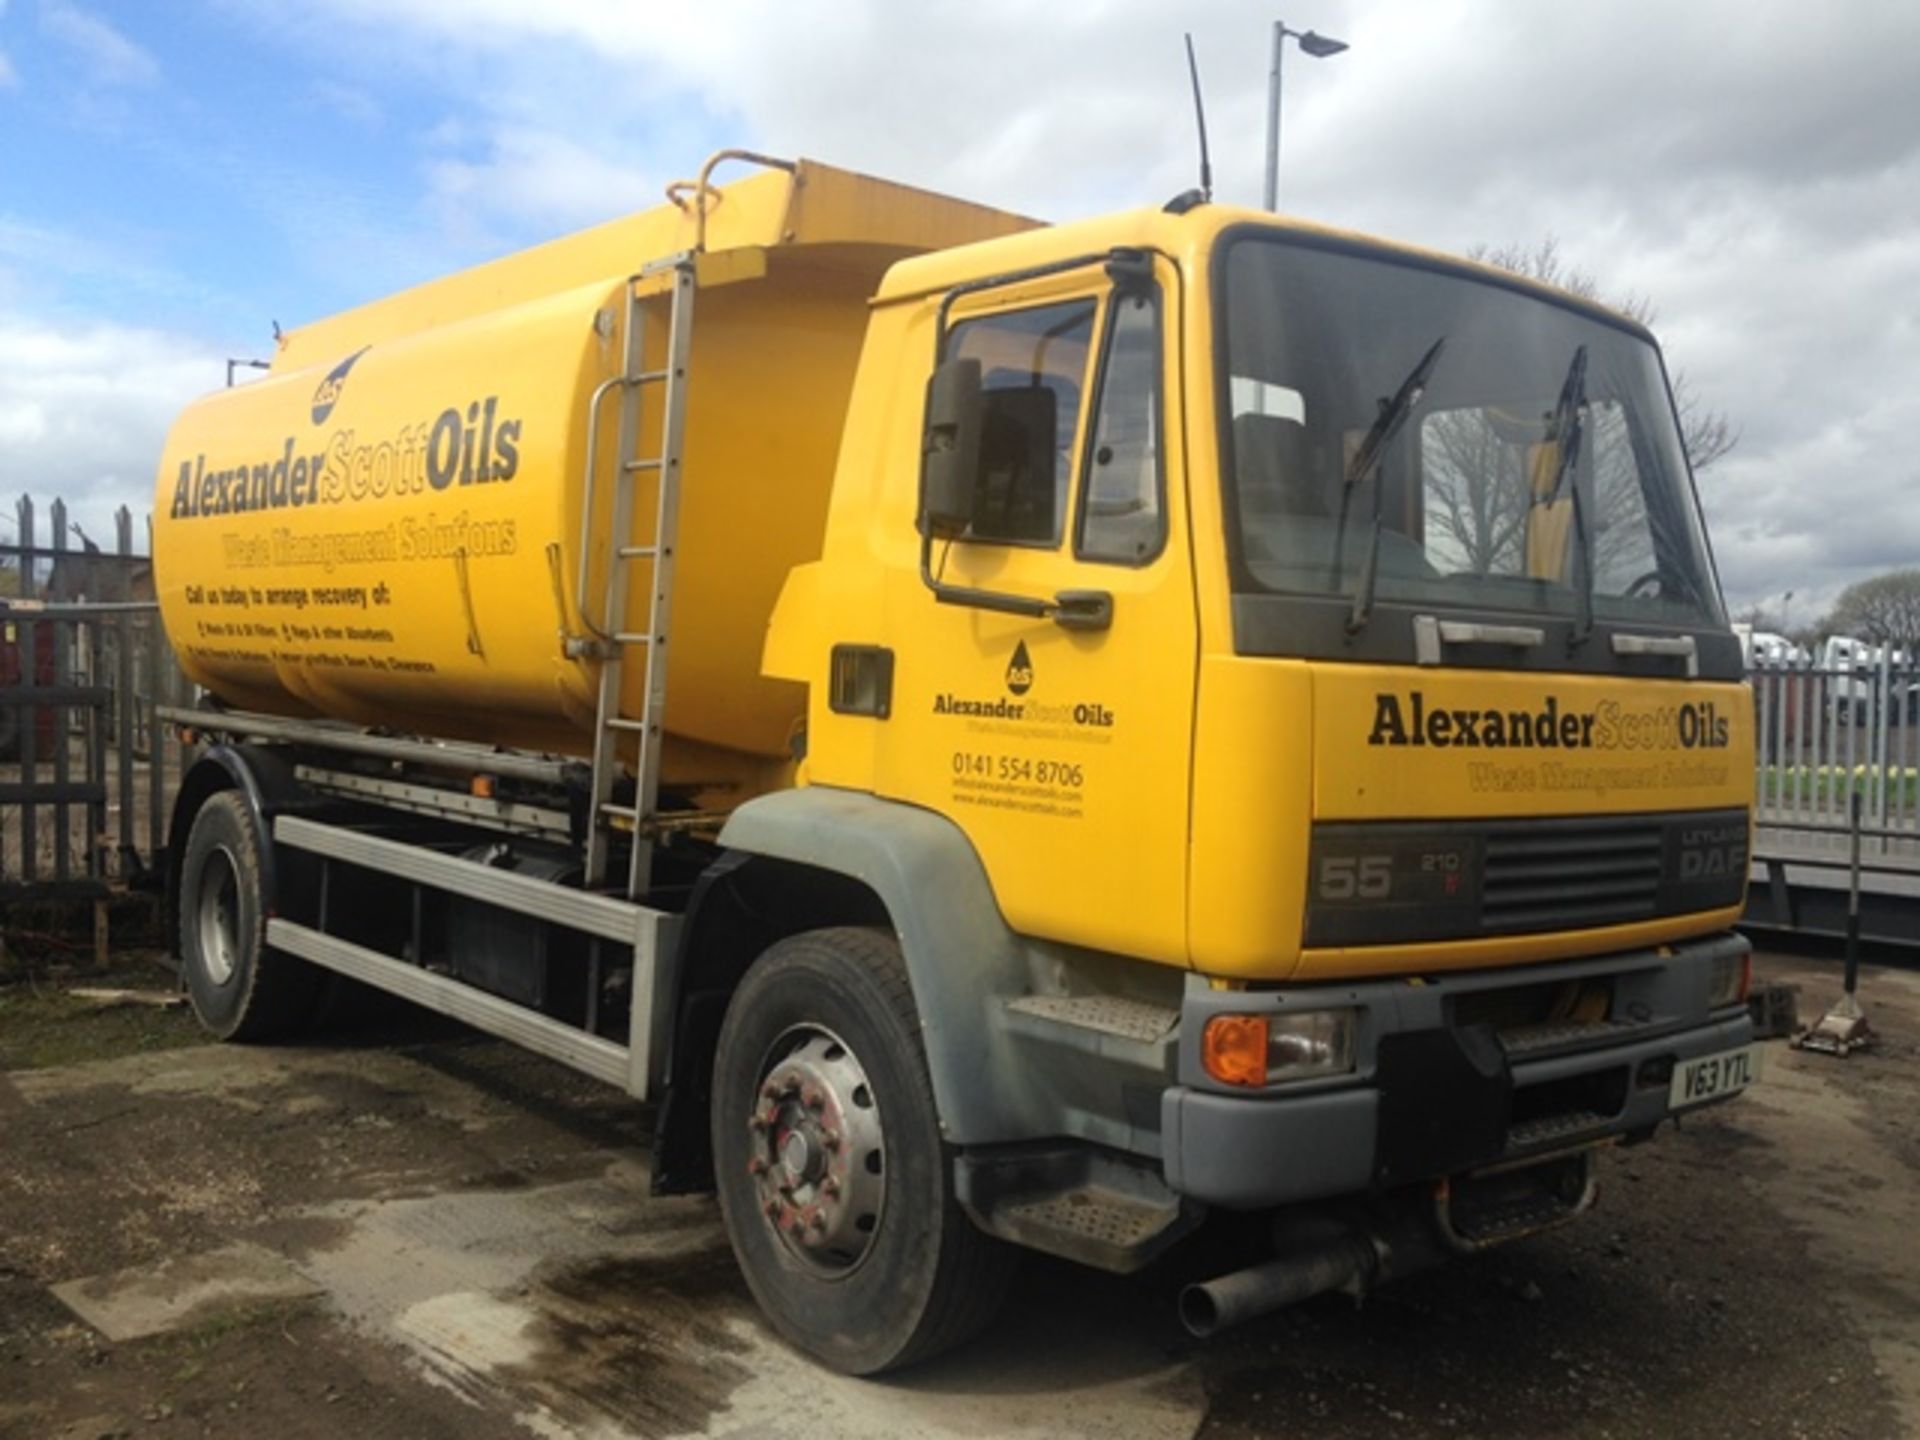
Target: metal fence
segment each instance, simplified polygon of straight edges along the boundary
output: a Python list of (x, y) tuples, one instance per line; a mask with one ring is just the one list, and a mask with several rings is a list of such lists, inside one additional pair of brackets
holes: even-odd
[(1849, 668), (1823, 668), (1804, 658), (1757, 661), (1749, 672), (1756, 714), (1756, 823), (1816, 845), (1829, 836), (1836, 846), (1848, 829), (1852, 796), (1860, 796), (1863, 846), (1867, 853), (1889, 861), (1920, 861), (1920, 665), (1883, 650), (1873, 663)]
[(111, 553), (84, 540), (71, 545), (67, 511), (57, 499), (49, 508), (44, 544), (40, 543), (34, 504), (23, 496), (16, 507), (16, 536), (0, 545), (0, 900), (97, 896), (115, 886), (141, 883), (164, 855), (168, 810), (187, 759), (177, 738), (160, 719), (160, 706), (191, 703), (192, 689), (176, 665), (156, 612), (150, 558), (134, 551), (132, 514), (122, 507)]

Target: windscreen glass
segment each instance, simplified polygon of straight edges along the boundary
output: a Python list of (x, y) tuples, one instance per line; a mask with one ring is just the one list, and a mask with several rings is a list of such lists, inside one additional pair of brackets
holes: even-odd
[(1240, 593), (1350, 596), (1371, 583), (1371, 602), (1407, 602), (1438, 611), (1500, 611), (1577, 616), (1585, 603), (1596, 620), (1646, 625), (1711, 626), (1723, 619), (1660, 360), (1646, 339), (1581, 311), (1501, 284), (1432, 268), (1264, 239), (1233, 241), (1224, 267), (1227, 350), (1225, 451), (1234, 582)]

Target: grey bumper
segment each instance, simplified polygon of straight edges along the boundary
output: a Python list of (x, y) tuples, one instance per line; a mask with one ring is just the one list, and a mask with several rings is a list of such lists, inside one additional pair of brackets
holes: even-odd
[[(1181, 1082), (1162, 1094), (1163, 1165), (1171, 1189), (1211, 1205), (1249, 1209), (1388, 1188), (1653, 1128), (1670, 1115), (1668, 1082), (1676, 1064), (1750, 1043), (1751, 1025), (1744, 1010), (1707, 1012), (1708, 975), (1714, 960), (1743, 952), (1746, 941), (1730, 934), (1662, 953), (1651, 951), (1511, 972), (1477, 973), (1411, 986), (1401, 982), (1252, 992), (1191, 991), (1183, 1008)], [(1349, 1004), (1359, 1011), (1357, 1073), (1341, 1080), (1252, 1092), (1219, 1086), (1198, 1067), (1197, 1038), (1213, 1013), (1323, 1008)], [(1616, 1017), (1607, 1032), (1569, 1035), (1565, 1043), (1508, 1048), (1490, 1026), (1459, 1023), (1458, 1001), (1486, 991), (1563, 979), (1608, 981)]]

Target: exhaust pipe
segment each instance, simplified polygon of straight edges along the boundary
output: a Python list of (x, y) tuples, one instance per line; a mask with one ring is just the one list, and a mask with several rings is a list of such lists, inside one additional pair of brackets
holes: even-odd
[(1380, 1253), (1372, 1239), (1351, 1231), (1338, 1237), (1269, 1262), (1185, 1287), (1178, 1300), (1179, 1317), (1189, 1332), (1200, 1339), (1284, 1307), (1355, 1283), (1366, 1284), (1375, 1278), (1381, 1267)]

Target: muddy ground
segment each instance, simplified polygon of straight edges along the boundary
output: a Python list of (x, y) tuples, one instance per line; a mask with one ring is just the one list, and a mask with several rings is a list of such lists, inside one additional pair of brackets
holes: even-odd
[[(1869, 969), (1862, 990), (1884, 1039), (1879, 1052), (1842, 1061), (1769, 1047), (1763, 1082), (1744, 1099), (1603, 1160), (1601, 1208), (1575, 1226), (1379, 1290), (1363, 1307), (1329, 1298), (1202, 1345), (1173, 1320), (1177, 1286), (1214, 1264), (1202, 1246), (1127, 1281), (1032, 1259), (1000, 1324), (981, 1343), (893, 1382), (856, 1382), (823, 1375), (771, 1337), (754, 1316), (707, 1201), (648, 1199), (645, 1112), (591, 1081), (454, 1027), (377, 1017), (288, 1049), (204, 1046), (185, 1011), (81, 1002), (45, 984), (0, 989), (0, 1436), (42, 1437), (328, 1437), (489, 1440), (534, 1436), (1279, 1436), (1908, 1436), (1920, 1426), (1920, 974)], [(1802, 984), (1802, 1014), (1817, 1015), (1839, 988), (1830, 962), (1771, 956), (1761, 976)], [(139, 1338), (110, 1339), (60, 1297), (80, 1304), (162, 1327)], [(160, 972), (143, 966), (124, 979), (151, 987)]]

